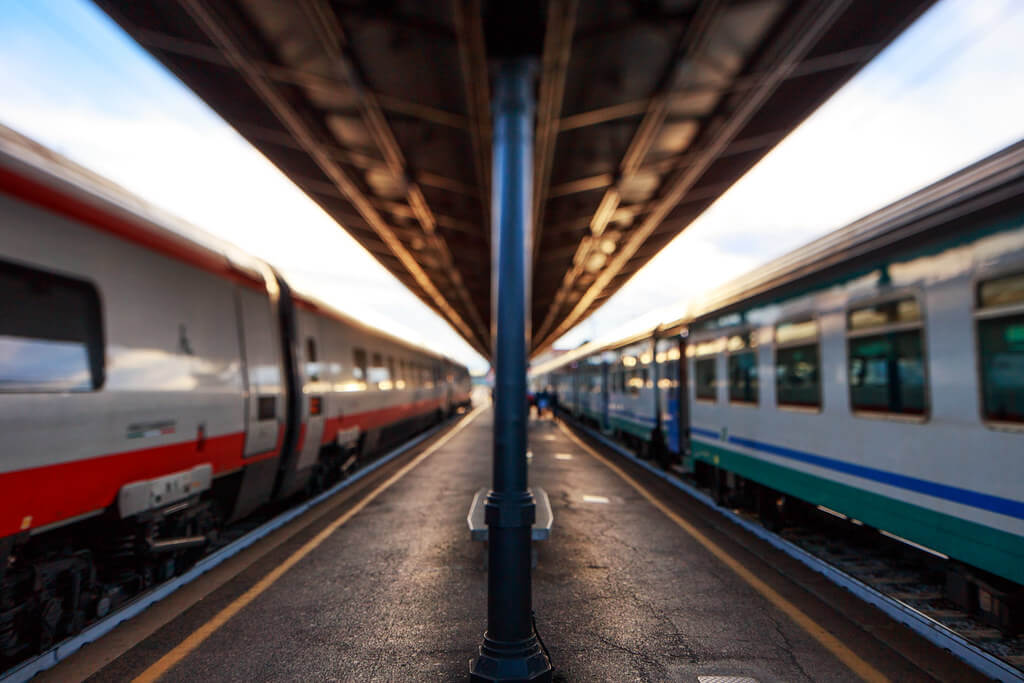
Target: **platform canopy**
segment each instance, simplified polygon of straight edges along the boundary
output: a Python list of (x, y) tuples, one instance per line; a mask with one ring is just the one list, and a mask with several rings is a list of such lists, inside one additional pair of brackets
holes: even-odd
[(129, 34), (172, 71), (343, 226), (386, 267), (486, 356), (491, 356), (490, 94), (494, 60), (510, 54), (534, 54), (538, 65), (533, 208), (532, 345), (537, 352), (589, 315), (807, 116), (913, 21), (934, 0), (162, 0), (96, 0)]

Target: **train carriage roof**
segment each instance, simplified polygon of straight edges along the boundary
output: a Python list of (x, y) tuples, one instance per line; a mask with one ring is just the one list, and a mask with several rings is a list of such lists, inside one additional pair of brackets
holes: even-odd
[(512, 53), (536, 55), (538, 66), (533, 207), (532, 345), (539, 352), (600, 306), (638, 270), (922, 12), (933, 0), (455, 0), (440, 2), (409, 0), (169, 0), (155, 4), (124, 0), (94, 0), (139, 43), (178, 76), (357, 239), (377, 259), (487, 357), (491, 346), (490, 164), (490, 69), (496, 59)]

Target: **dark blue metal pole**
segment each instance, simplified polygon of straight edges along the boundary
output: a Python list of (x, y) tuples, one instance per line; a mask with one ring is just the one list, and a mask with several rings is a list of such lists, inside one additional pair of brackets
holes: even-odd
[(488, 624), (478, 659), (472, 664), (472, 681), (551, 681), (552, 671), (532, 626), (531, 561), (531, 529), (535, 516), (535, 503), (527, 485), (527, 431), (526, 378), (529, 329), (529, 282), (532, 226), (531, 222), (533, 166), (534, 70), (531, 60), (520, 59), (503, 62), (497, 70), (493, 102), (492, 297), (495, 379), (495, 398), (493, 440), (493, 486), (485, 505), (489, 539)]

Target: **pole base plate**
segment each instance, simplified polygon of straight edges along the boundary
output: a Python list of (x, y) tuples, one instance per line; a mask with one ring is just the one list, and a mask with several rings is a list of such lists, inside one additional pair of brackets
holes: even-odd
[(534, 634), (528, 640), (513, 645), (491, 641), (485, 637), (485, 642), (480, 649), (480, 656), (474, 661), (470, 661), (470, 679), (472, 683), (551, 683), (553, 674), (553, 670), (549, 660), (541, 648)]

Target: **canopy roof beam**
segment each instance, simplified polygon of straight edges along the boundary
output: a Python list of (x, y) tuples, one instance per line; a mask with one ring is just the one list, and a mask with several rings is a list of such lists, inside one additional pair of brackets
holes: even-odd
[[(707, 37), (709, 25), (717, 15), (724, 3), (720, 0), (704, 0), (690, 19), (658, 93), (649, 100), (642, 119), (618, 166), (618, 176), (615, 183), (608, 187), (590, 222), (590, 232), (595, 239), (602, 235), (619, 206), (622, 197), (617, 185), (629, 180), (640, 168), (665, 121), (668, 111), (668, 96), (679, 79), (680, 72), (689, 66), (689, 60), (699, 49)], [(559, 321), (558, 317), (576, 286), (576, 281), (591, 262), (590, 253), (595, 246), (594, 240), (581, 242), (572, 267), (566, 273), (541, 325), (537, 329), (537, 335), (541, 340), (541, 347), (547, 343), (547, 334)], [(557, 328), (561, 329), (565, 326), (563, 321)]]
[[(563, 281), (563, 285), (538, 333), (539, 341), (535, 346), (535, 352), (544, 349), (584, 318), (612, 282), (618, 276), (644, 243), (712, 164), (729, 146), (763, 104), (785, 80), (793, 76), (807, 52), (815, 45), (849, 5), (849, 0), (825, 0), (803, 5), (796, 16), (786, 25), (786, 35), (779, 40), (783, 48), (769, 69), (761, 71), (763, 78), (735, 102), (735, 109), (723, 119), (712, 123), (713, 129), (703, 138), (707, 141), (687, 166), (679, 170), (662, 186), (668, 189), (660, 192), (638, 227), (633, 229), (592, 283), (564, 317), (558, 317), (562, 304), (567, 298), (579, 273), (579, 258)], [(635, 158), (628, 153), (625, 161)], [(675, 62), (678, 69), (683, 59)], [(701, 4), (701, 10), (710, 4)]]
[(453, 264), (452, 256), (444, 239), (436, 233), (437, 221), (422, 191), (410, 174), (406, 160), (375, 95), (365, 85), (357, 65), (346, 49), (348, 43), (343, 26), (331, 7), (323, 0), (301, 0), (302, 6), (310, 20), (322, 48), (357, 95), (362, 121), (370, 133), (392, 176), (406, 186), (406, 201), (423, 232), (424, 238), (446, 270), (463, 308), (468, 314), (475, 339), (484, 344), (489, 335), (463, 282), (459, 270)]
[(189, 15), (224, 55), (233, 67), (262, 99), (302, 148), (378, 235), (423, 290), (429, 303), (456, 327), (463, 336), (478, 350), (486, 354), (487, 347), (480, 335), (448, 301), (413, 255), (379, 214), (359, 187), (324, 148), (320, 137), (312, 131), (304, 117), (278, 89), (278, 85), (246, 51), (241, 42), (224, 24), (210, 6), (203, 0), (178, 0)]
[(358, 99), (361, 118), (372, 136), (394, 179), (406, 185), (406, 201), (423, 230), (423, 237), (450, 280), (464, 311), (468, 313), (474, 339), (485, 346), (489, 334), (462, 279), (462, 274), (453, 261), (452, 254), (443, 238), (437, 234), (437, 221), (419, 185), (409, 172), (409, 166), (388, 123), (375, 94), (365, 85), (354, 60), (346, 49), (348, 42), (340, 19), (325, 0), (301, 0), (302, 5), (315, 31), (316, 38), (354, 91)]
[(481, 209), (481, 232), (489, 242), (491, 234), (490, 225), (491, 195), (491, 124), (489, 74), (480, 0), (453, 0), (453, 16), (466, 101), (471, 141)]
[(533, 248), (532, 261), (536, 261), (539, 255), (544, 218), (544, 212), (560, 122), (560, 118), (577, 11), (578, 0), (551, 0), (548, 9), (538, 86), (534, 163), (533, 226)]

